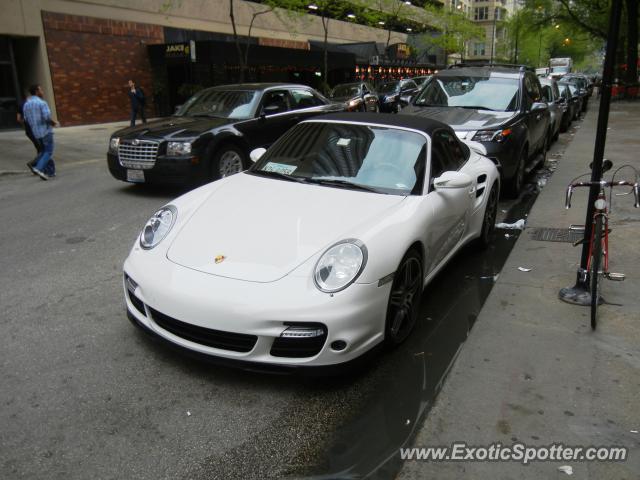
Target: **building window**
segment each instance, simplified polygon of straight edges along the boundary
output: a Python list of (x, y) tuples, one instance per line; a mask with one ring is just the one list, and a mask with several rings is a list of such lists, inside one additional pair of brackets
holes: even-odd
[(476, 43), (474, 44), (473, 55), (476, 56), (484, 56), (485, 54), (485, 44), (486, 43), (482, 42), (480, 43)]
[(474, 10), (474, 20), (486, 20), (489, 18), (488, 13), (489, 8), (487, 7), (476, 7)]

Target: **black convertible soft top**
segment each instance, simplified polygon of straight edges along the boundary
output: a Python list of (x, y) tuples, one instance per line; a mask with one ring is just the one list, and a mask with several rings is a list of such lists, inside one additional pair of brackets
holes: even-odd
[(429, 118), (420, 117), (411, 115), (396, 114), (376, 113), (345, 112), (343, 113), (334, 113), (318, 116), (306, 121), (315, 122), (328, 120), (380, 125), (409, 128), (423, 132), (430, 136), (434, 130), (443, 128), (451, 130), (449, 126), (439, 121)]

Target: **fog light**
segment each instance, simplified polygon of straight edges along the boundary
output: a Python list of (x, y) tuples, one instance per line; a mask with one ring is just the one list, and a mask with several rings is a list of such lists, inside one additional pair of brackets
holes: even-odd
[(281, 333), (280, 337), (285, 338), (311, 338), (320, 337), (326, 334), (322, 328), (314, 327), (289, 327)]
[(331, 349), (338, 351), (344, 350), (346, 348), (347, 344), (345, 341), (341, 340), (336, 340), (331, 343)]

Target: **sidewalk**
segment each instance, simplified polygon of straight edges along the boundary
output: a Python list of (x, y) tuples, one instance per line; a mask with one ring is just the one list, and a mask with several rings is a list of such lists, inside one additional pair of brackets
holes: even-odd
[[(54, 139), (55, 143), (54, 158), (57, 167), (73, 164), (95, 163), (106, 160), (106, 156), (110, 135), (117, 130), (129, 125), (129, 121), (110, 123), (54, 128)], [(36, 153), (33, 145), (22, 130), (12, 130), (0, 131), (0, 176), (10, 174), (31, 174), (25, 164), (34, 158)]]
[[(398, 479), (547, 479), (568, 477), (557, 467), (570, 465), (575, 479), (637, 479), (640, 471), (640, 370), (640, 210), (634, 209), (632, 196), (616, 197), (613, 204), (611, 246), (611, 270), (627, 274), (625, 282), (604, 282), (601, 292), (608, 303), (599, 309), (599, 324), (596, 333), (590, 329), (588, 308), (569, 305), (557, 299), (560, 288), (574, 284), (581, 249), (569, 243), (538, 241), (531, 238), (531, 229), (536, 227), (567, 228), (571, 223), (584, 224), (587, 191), (574, 193), (573, 209), (564, 210), (564, 192), (567, 184), (578, 174), (587, 172), (592, 159), (598, 109), (597, 101), (592, 101), (589, 112), (528, 217), (527, 228), (519, 238), (475, 325), (431, 411), (412, 445), (418, 447), (447, 446), (454, 442), (488, 447), (495, 442), (508, 446), (517, 441), (534, 447), (556, 443), (575, 446), (625, 446), (630, 448), (626, 462), (539, 462), (524, 466), (518, 463), (406, 461)], [(640, 103), (612, 103), (605, 157), (611, 159), (616, 167), (629, 162), (640, 169)], [(518, 271), (519, 266), (531, 268), (530, 272)]]

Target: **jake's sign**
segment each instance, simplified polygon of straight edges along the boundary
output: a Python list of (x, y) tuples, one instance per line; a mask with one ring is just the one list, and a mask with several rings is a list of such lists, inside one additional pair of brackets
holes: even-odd
[(196, 62), (195, 41), (191, 40), (189, 43), (167, 44), (165, 47), (165, 58), (189, 58), (192, 62)]

